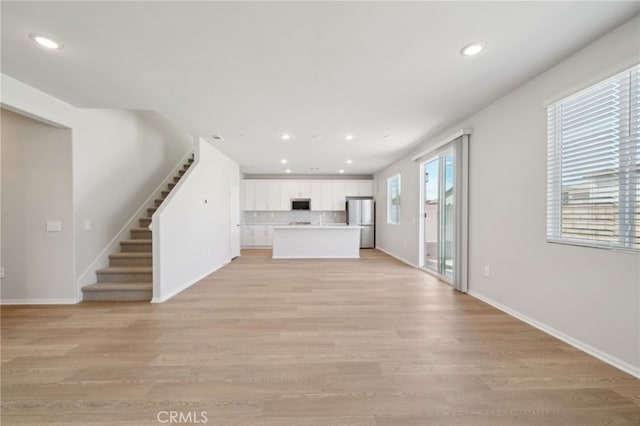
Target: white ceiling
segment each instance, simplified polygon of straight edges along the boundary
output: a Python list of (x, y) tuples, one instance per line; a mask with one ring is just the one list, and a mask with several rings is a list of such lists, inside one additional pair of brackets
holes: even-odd
[[(332, 174), (343, 168), (347, 174), (372, 174), (407, 153), (424, 138), (442, 131), (528, 80), (640, 12), (639, 2), (99, 2), (2, 2), (2, 72), (79, 107), (153, 109), (188, 130), (200, 135), (221, 134), (225, 139), (214, 144), (241, 165), (243, 173), (281, 173), (287, 167), (297, 174), (313, 173)], [(65, 45), (62, 51), (45, 51), (27, 38), (30, 33), (49, 35)], [(487, 49), (476, 58), (461, 57), (460, 47), (472, 41), (484, 41)], [(283, 131), (292, 134), (289, 142), (279, 139)], [(343, 138), (348, 132), (356, 137), (350, 142)], [(286, 167), (280, 163), (282, 157), (290, 160)]]

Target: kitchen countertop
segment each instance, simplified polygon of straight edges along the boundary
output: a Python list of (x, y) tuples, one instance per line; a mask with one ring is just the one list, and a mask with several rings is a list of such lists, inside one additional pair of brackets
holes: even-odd
[(244, 223), (239, 226), (261, 226), (284, 227), (339, 227), (343, 227), (350, 226), (345, 223), (329, 223), (320, 225), (306, 224), (287, 224), (277, 223), (279, 224), (273, 223)]
[(327, 224), (325, 225), (274, 225), (274, 228), (291, 229), (315, 229), (338, 228), (345, 228), (349, 229), (358, 228), (362, 228), (362, 226), (355, 225), (337, 224)]

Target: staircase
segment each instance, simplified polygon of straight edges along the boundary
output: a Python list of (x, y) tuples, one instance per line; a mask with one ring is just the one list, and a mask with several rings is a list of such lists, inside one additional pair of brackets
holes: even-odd
[(161, 192), (163, 197), (155, 200), (155, 207), (147, 208), (147, 216), (139, 218), (139, 227), (130, 229), (130, 239), (120, 242), (121, 252), (109, 255), (109, 262), (110, 266), (96, 271), (97, 283), (82, 287), (84, 301), (150, 301), (152, 297), (152, 232), (149, 228), (151, 217), (194, 161), (193, 155), (168, 185), (167, 190)]

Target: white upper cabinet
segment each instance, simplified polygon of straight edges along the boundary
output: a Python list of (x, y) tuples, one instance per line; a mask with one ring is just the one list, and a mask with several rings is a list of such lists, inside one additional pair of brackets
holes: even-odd
[(280, 204), (283, 206), (283, 210), (291, 210), (291, 199), (294, 192), (294, 181), (279, 181), (281, 186)]
[(329, 210), (336, 211), (342, 211), (346, 210), (346, 204), (345, 200), (347, 192), (345, 183), (342, 181), (334, 181), (333, 184), (333, 195), (330, 208)]
[(296, 181), (294, 180), (291, 187), (292, 191), (290, 198), (311, 198), (311, 181), (303, 180)]
[(249, 179), (243, 181), (243, 209), (249, 211), (289, 211), (291, 207), (291, 199), (305, 198), (311, 198), (311, 211), (344, 211), (346, 207), (345, 198), (352, 196), (373, 196), (373, 180), (283, 180)]
[(321, 183), (322, 194), (321, 203), (321, 210), (326, 210), (324, 211), (332, 210), (333, 204), (334, 182), (330, 181), (325, 181)]
[(373, 180), (352, 180), (350, 181), (346, 181), (346, 196), (373, 196)]
[(322, 182), (316, 181), (311, 183), (311, 210), (316, 211), (320, 211), (324, 210), (323, 199), (323, 186)]
[(289, 203), (284, 203), (282, 182), (274, 180), (243, 180), (243, 198), (244, 202), (243, 206), (243, 210), (252, 211), (279, 211), (289, 210)]
[(269, 207), (268, 192), (268, 182), (263, 180), (255, 181), (255, 209), (260, 211), (269, 210), (268, 205)]
[(321, 195), (320, 210), (327, 211), (341, 211), (345, 210), (345, 198), (346, 190), (344, 181), (332, 181), (328, 180), (320, 182), (321, 190)]
[(243, 180), (242, 185), (243, 197), (242, 195), (243, 204), (242, 208), (249, 211), (256, 210), (256, 192), (255, 194), (256, 186), (256, 180)]
[(267, 201), (266, 210), (274, 210), (278, 211), (285, 210), (289, 210), (289, 206), (285, 206), (283, 203), (282, 194), (282, 185), (280, 181), (267, 181), (267, 195), (266, 197)]

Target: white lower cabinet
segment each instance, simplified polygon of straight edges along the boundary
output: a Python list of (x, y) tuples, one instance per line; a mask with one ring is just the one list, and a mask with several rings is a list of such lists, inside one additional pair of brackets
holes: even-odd
[(242, 227), (241, 238), (241, 247), (268, 247), (272, 246), (273, 238), (273, 226), (267, 225), (245, 225)]
[(272, 245), (273, 235), (273, 226), (255, 226), (254, 241), (254, 246), (261, 247), (268, 247)]
[(253, 240), (254, 242), (253, 233), (253, 227), (244, 225), (241, 228), (241, 247), (248, 247), (253, 246)]

